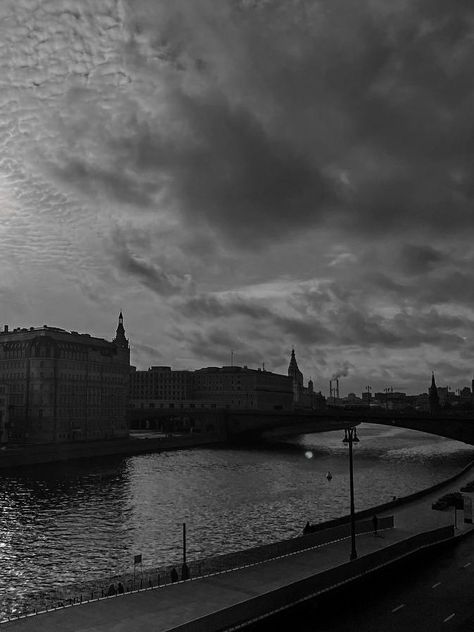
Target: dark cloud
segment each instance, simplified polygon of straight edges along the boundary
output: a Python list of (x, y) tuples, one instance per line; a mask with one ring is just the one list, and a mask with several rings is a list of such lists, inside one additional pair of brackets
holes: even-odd
[(416, 275), (425, 274), (433, 269), (437, 267), (445, 266), (451, 260), (450, 256), (429, 245), (407, 244), (401, 248), (400, 257), (400, 264), (404, 272), (410, 275)]
[[(137, 113), (131, 113), (125, 129), (111, 127), (103, 130), (102, 148), (107, 154), (107, 167), (93, 168), (75, 159), (61, 168), (62, 176), (87, 186), (88, 181), (99, 182), (112, 196), (152, 207), (153, 193), (160, 192), (191, 227), (208, 226), (244, 249), (288, 237), (308, 227), (330, 225), (360, 233), (399, 234), (407, 230), (423, 231), (423, 235), (472, 229), (474, 126), (471, 114), (474, 104), (471, 63), (474, 52), (473, 8), (467, 4), (422, 0), (393, 7), (364, 0), (355, 7), (348, 1), (313, 3), (262, 2), (251, 5), (224, 0), (217, 11), (207, 0), (200, 0), (191, 6), (181, 2), (162, 3), (158, 9), (150, 1), (129, 6), (130, 42), (137, 42), (130, 50), (136, 72), (155, 73), (160, 87), (156, 113), (139, 117), (140, 93), (136, 97)], [(150, 47), (144, 52), (137, 43), (148, 34)], [(153, 52), (160, 63), (152, 64)]]
[(191, 284), (191, 278), (165, 272), (161, 267), (153, 262), (145, 260), (134, 254), (131, 250), (128, 242), (123, 232), (118, 229), (116, 229), (112, 236), (112, 242), (111, 251), (119, 270), (135, 278), (144, 286), (161, 296), (169, 296), (181, 293), (185, 290), (190, 288)]
[(111, 142), (115, 156), (127, 155), (137, 173), (159, 173), (168, 196), (176, 208), (192, 226), (199, 227), (203, 222), (243, 247), (279, 239), (301, 229), (301, 225), (312, 225), (335, 199), (329, 179), (324, 177), (316, 165), (289, 142), (268, 133), (253, 113), (238, 105), (231, 105), (222, 94), (213, 94), (198, 99), (177, 92), (173, 96), (173, 114), (181, 118), (185, 127), (190, 129), (190, 137), (180, 144), (177, 139), (168, 139), (151, 128), (148, 123), (136, 126), (132, 137)]
[(213, 319), (228, 318), (235, 316), (242, 315), (254, 319), (269, 318), (273, 313), (259, 301), (246, 300), (237, 294), (226, 299), (206, 294), (202, 294), (190, 298), (179, 304), (179, 308), (182, 313), (193, 318), (205, 317)]
[[(319, 299), (314, 303), (315, 293), (309, 290), (305, 307), (304, 294), (300, 291), (298, 303), (302, 308), (298, 316), (289, 316), (280, 309), (276, 310), (268, 308), (262, 303), (236, 296), (231, 299), (205, 295), (196, 297), (185, 302), (181, 311), (185, 314), (194, 314), (204, 326), (208, 324), (211, 332), (215, 320), (229, 319), (240, 316), (257, 325), (261, 334), (247, 327), (250, 340), (260, 336), (260, 344), (280, 339), (285, 346), (297, 345), (301, 347), (353, 347), (399, 349), (414, 349), (423, 345), (431, 345), (446, 351), (463, 348), (466, 344), (465, 332), (474, 326), (474, 322), (468, 318), (442, 312), (434, 308), (392, 310), (393, 314), (387, 315), (349, 301), (325, 303), (323, 310)], [(239, 336), (246, 330), (242, 323), (238, 328)], [(228, 333), (224, 341), (226, 345), (232, 343)]]

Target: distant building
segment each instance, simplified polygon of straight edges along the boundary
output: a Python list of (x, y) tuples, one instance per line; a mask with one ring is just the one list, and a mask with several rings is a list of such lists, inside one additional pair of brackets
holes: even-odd
[(311, 409), (325, 407), (326, 401), (320, 392), (315, 394), (314, 389), (314, 382), (310, 379), (306, 388), (304, 385), (304, 379), (303, 374), (300, 370), (297, 363), (294, 348), (291, 352), (290, 362), (288, 368), (288, 376), (292, 379), (293, 389), (293, 400), (295, 408)]
[(207, 367), (193, 371), (176, 371), (167, 366), (154, 366), (146, 371), (132, 371), (130, 375), (130, 408), (135, 409), (185, 409), (193, 408), (279, 410), (292, 410), (296, 408), (322, 408), (325, 404), (325, 398), (319, 393), (315, 393), (312, 379), (305, 388), (303, 384), (303, 375), (297, 365), (293, 349), (287, 376), (262, 369), (253, 369), (237, 366)]
[(414, 399), (415, 408), (416, 410), (423, 411), (428, 411), (429, 409), (429, 397), (428, 393), (422, 393), (415, 396), (414, 395), (415, 401)]
[(130, 371), (130, 351), (123, 324), (123, 317), (120, 313), (115, 339), (111, 342), (76, 332), (69, 332), (56, 327), (20, 328), (9, 331), (7, 325), (0, 334), (0, 383), (7, 385), (9, 390), (9, 440), (18, 443), (43, 443), (106, 439), (129, 435), (126, 420), (129, 375)]
[(431, 387), (430, 385), (428, 395), (429, 407), (430, 413), (434, 413), (440, 410), (440, 404), (437, 387), (435, 381), (434, 372), (432, 375)]
[(201, 369), (194, 372), (194, 400), (199, 401), (213, 401), (230, 408), (241, 408), (265, 410), (290, 410), (293, 404), (292, 387), (292, 381), (286, 376), (261, 369), (250, 369), (246, 367), (232, 366), (225, 366), (221, 368), (211, 367)]
[(349, 393), (346, 397), (342, 399), (343, 405), (348, 406), (354, 407), (355, 406), (362, 406), (366, 407), (370, 404), (369, 400), (362, 398), (360, 398), (353, 393)]
[[(449, 400), (451, 394), (449, 390), (449, 387), (437, 387), (438, 397), (440, 407), (444, 407)], [(451, 395), (454, 396), (454, 394)]]
[(377, 392), (374, 394), (373, 403), (374, 405), (385, 408), (388, 410), (401, 410), (408, 406), (410, 403), (407, 397), (406, 393), (396, 391), (388, 390), (385, 392)]
[(226, 366), (222, 367), (209, 367), (193, 371), (172, 371), (170, 367), (152, 367), (147, 371), (136, 371), (130, 375), (130, 404), (132, 408), (206, 408), (280, 410), (290, 410), (293, 406), (293, 397), (292, 382), (290, 378), (264, 370), (235, 366)]
[(130, 374), (130, 400), (132, 407), (144, 407), (140, 405), (146, 401), (149, 408), (158, 407), (165, 402), (168, 403), (188, 401), (192, 397), (193, 387), (193, 375), (191, 371), (172, 371), (170, 367), (166, 366), (153, 366), (147, 371), (135, 371)]

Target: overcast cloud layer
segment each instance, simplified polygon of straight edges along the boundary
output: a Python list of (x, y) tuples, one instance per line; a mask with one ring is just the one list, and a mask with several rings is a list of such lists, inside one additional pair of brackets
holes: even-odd
[(320, 0), (1, 0), (0, 9), (0, 236), (2, 321), (14, 325), (51, 324), (110, 338), (118, 311), (123, 308), (135, 365), (168, 364), (180, 369), (229, 363), (231, 348), (238, 363), (285, 372), (293, 345), (301, 368), (326, 393), (328, 380), (335, 372), (345, 373), (343, 391), (390, 386), (414, 392), (426, 389), (433, 369), (440, 384), (455, 388), (469, 383), (473, 372), (474, 277), (473, 213), (474, 99), (474, 5), (469, 0)]

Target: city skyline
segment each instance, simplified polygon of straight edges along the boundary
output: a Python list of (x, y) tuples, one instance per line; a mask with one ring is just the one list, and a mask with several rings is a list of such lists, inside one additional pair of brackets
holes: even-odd
[(12, 327), (48, 324), (112, 339), (116, 315), (123, 309), (135, 366), (163, 364), (179, 369), (228, 364), (232, 350), (235, 363), (285, 373), (293, 346), (306, 380), (312, 377), (316, 390), (327, 392), (330, 377), (342, 373), (344, 392), (361, 392), (364, 388), (427, 391), (433, 369), (439, 386), (463, 387), (471, 381), (474, 365), (472, 273), (472, 104), (471, 59), (474, 9), (461, 2), (390, 3), (384, 0), (326, 2), (243, 0), (103, 1), (5, 0), (0, 7), (0, 67), (5, 78), (0, 103), (0, 237), (2, 322)]

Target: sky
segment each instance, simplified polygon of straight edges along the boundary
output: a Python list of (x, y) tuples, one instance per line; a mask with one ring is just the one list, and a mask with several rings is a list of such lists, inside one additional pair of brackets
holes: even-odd
[(232, 350), (235, 363), (285, 373), (293, 347), (301, 370), (326, 395), (330, 377), (341, 374), (341, 394), (366, 388), (426, 392), (434, 370), (439, 385), (456, 388), (469, 384), (473, 375), (474, 275), (474, 115), (474, 2), (468, 0), (117, 0), (1, 0), (0, 9), (0, 321), (13, 327), (51, 325), (111, 339), (122, 309), (134, 365), (141, 369), (160, 364), (183, 370), (230, 364)]

